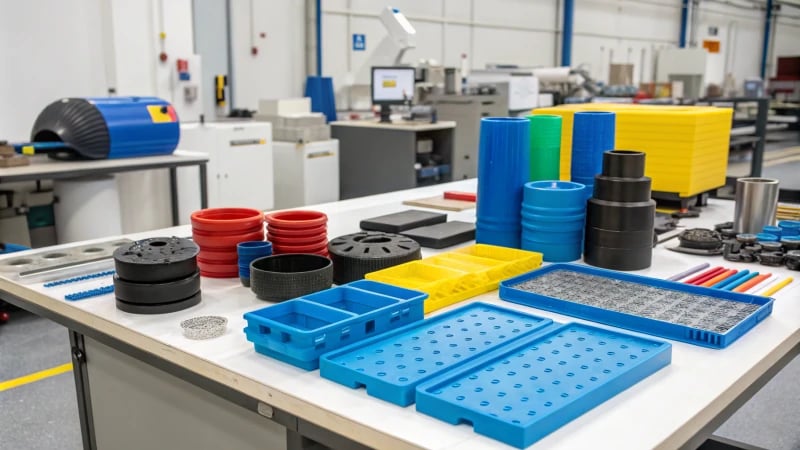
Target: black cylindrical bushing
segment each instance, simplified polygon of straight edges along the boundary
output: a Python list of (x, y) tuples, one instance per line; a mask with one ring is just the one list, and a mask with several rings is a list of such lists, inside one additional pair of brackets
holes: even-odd
[(612, 150), (604, 152), (602, 167), (602, 174), (609, 177), (624, 178), (639, 178), (644, 177), (645, 169), (645, 156), (644, 152), (624, 150)]
[(617, 270), (640, 270), (650, 266), (652, 258), (653, 234), (655, 214), (655, 203), (651, 198), (651, 179), (644, 176), (645, 156), (642, 152), (614, 150), (605, 152), (603, 156), (603, 173), (596, 176), (593, 197), (588, 200), (584, 246), (584, 261), (590, 265)]

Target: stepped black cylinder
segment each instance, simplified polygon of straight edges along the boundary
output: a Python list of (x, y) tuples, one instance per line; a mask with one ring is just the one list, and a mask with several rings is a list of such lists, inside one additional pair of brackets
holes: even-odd
[(651, 179), (644, 176), (645, 154), (641, 152), (617, 150), (604, 152), (603, 156), (602, 173), (595, 177), (593, 197), (588, 200), (584, 246), (584, 258), (586, 263), (600, 267), (617, 270), (640, 270), (650, 266), (652, 258), (653, 232), (655, 212), (655, 203), (651, 198)]

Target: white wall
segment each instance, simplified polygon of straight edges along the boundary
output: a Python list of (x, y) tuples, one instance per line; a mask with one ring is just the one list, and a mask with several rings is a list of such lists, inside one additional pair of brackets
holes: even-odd
[[(237, 108), (258, 109), (258, 100), (301, 96), (306, 73), (305, 64), (305, 2), (298, 0), (231, 0), (231, 54), (233, 63), (232, 76), (233, 105)], [(251, 53), (252, 45), (258, 48), (257, 56)]]
[(30, 138), (30, 131), (36, 117), (46, 105), (62, 97), (91, 96), (105, 95), (107, 86), (103, 40), (103, 24), (101, 4), (104, 0), (32, 0), (26, 1), (0, 0), (0, 60), (3, 66), (0, 75), (0, 139), (23, 141)]

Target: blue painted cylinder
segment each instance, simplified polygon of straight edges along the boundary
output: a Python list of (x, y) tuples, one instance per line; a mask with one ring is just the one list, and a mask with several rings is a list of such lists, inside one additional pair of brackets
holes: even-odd
[(615, 112), (591, 111), (589, 112), (576, 112), (574, 116), (572, 141), (571, 180), (586, 185), (589, 189), (587, 198), (591, 196), (594, 184), (594, 177), (602, 172), (603, 153), (608, 150), (613, 150), (615, 146)]
[(526, 118), (494, 117), (481, 119), (476, 216), (476, 242), (515, 248), (520, 248), (522, 190), (529, 177), (529, 122)]
[(588, 188), (583, 184), (559, 181), (539, 181), (528, 183), (524, 186), (522, 213), (522, 249), (543, 253), (543, 260), (550, 262), (567, 262), (579, 259), (581, 255), (585, 221), (586, 200)]

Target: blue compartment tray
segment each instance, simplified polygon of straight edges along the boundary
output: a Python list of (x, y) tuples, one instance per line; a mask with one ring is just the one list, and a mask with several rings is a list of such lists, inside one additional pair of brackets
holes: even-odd
[(471, 423), (476, 432), (520, 448), (526, 447), (670, 363), (671, 359), (671, 344), (584, 325), (570, 323), (543, 334), (525, 337), (417, 387), (416, 410), (452, 424)]
[(772, 312), (773, 299), (764, 297), (714, 289), (580, 265), (564, 264), (554, 264), (501, 282), (499, 294), (502, 299), (512, 302), (611, 325), (648, 334), (712, 348), (725, 348), (768, 316)]
[(324, 353), (423, 319), (423, 302), (429, 296), (425, 293), (367, 280), (360, 280), (247, 313), (243, 316), (249, 325), (244, 330), (248, 340), (254, 343), (256, 351), (287, 363), (309, 370), (319, 368), (319, 356)]
[(324, 355), (320, 360), (320, 376), (352, 388), (365, 386), (368, 394), (401, 406), (414, 404), (415, 388), (420, 383), (510, 342), (536, 332), (552, 324), (550, 320), (483, 303), (474, 303), (458, 309)]

